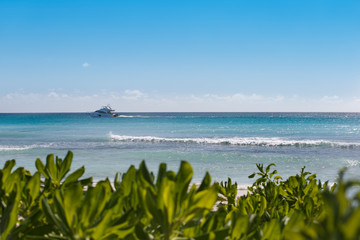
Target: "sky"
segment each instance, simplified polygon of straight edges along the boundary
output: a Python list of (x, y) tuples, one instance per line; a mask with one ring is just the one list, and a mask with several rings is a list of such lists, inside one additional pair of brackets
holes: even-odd
[(151, 1), (125, 0), (81, 1), (73, 0), (35, 1), (0, 0), (0, 112), (84, 112), (96, 110), (103, 105), (110, 104), (118, 112), (194, 112), (228, 111), (241, 112), (276, 111), (295, 112), (311, 111), (360, 112), (360, 0), (228, 0), (224, 1), (202, 0), (183, 0)]

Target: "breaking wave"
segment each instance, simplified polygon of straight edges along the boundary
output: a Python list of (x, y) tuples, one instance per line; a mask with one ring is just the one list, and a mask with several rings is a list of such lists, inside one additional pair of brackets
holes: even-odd
[(32, 145), (15, 146), (5, 145), (0, 145), (0, 151), (23, 151), (31, 149), (40, 148), (47, 148), (52, 146), (54, 144), (34, 144)]
[(0, 151), (19, 151), (31, 149), (34, 147), (28, 146), (0, 146)]
[(303, 147), (328, 147), (351, 148), (356, 148), (360, 147), (360, 143), (348, 142), (336, 142), (324, 140), (295, 140), (280, 138), (249, 137), (243, 137), (220, 138), (216, 137), (212, 138), (167, 138), (151, 136), (134, 136), (118, 135), (110, 133), (109, 132), (109, 136), (112, 141), (125, 142), (138, 142), (161, 143), (177, 143), (200, 144), (214, 144), (229, 145), (252, 146), (259, 146), (280, 147), (284, 146)]
[(348, 167), (355, 167), (360, 165), (360, 162), (357, 160), (346, 160), (347, 166)]

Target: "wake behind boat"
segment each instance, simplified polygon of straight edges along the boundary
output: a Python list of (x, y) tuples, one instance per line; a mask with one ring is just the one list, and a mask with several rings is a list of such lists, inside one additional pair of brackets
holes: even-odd
[(113, 112), (116, 111), (110, 107), (112, 106), (108, 105), (107, 106), (103, 106), (101, 109), (97, 110), (89, 115), (92, 117), (116, 117), (119, 115)]

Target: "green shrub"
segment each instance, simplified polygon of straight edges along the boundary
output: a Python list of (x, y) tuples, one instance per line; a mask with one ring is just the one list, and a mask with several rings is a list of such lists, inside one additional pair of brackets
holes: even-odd
[(117, 172), (113, 184), (107, 179), (94, 183), (91, 178), (81, 179), (86, 168), (82, 167), (70, 173), (73, 154), (69, 151), (64, 160), (49, 154), (45, 164), (38, 158), (35, 163), (37, 171), (33, 174), (21, 167), (14, 170), (15, 160), (8, 160), (0, 171), (0, 240), (27, 239), (101, 239), (105, 240), (116, 239), (194, 239), (199, 240), (222, 239), (246, 239), (267, 240), (289, 239), (293, 240), (312, 239), (360, 239), (360, 200), (359, 181), (344, 181), (344, 171), (340, 172), (338, 183), (330, 188), (327, 182), (323, 183), (313, 174), (305, 171), (305, 167), (301, 169), (300, 173), (285, 179), (278, 175), (276, 170), (270, 171), (276, 165), (272, 164), (265, 167), (261, 164), (256, 164), (258, 171), (248, 177), (252, 178), (257, 177), (245, 196), (237, 196), (238, 186), (229, 178), (226, 182), (212, 183), (210, 175), (206, 173), (200, 185), (191, 184), (193, 169), (188, 162), (182, 161), (177, 173), (167, 169), (166, 164), (161, 163), (156, 176), (148, 170), (144, 161), (138, 167), (132, 166), (123, 174)]

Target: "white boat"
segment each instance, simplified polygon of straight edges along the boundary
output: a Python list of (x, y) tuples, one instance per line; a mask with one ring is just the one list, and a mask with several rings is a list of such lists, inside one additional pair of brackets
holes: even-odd
[(101, 109), (97, 110), (89, 115), (92, 117), (116, 117), (119, 115), (117, 114), (112, 112), (116, 111), (110, 107), (112, 106), (108, 105), (107, 106), (103, 106)]

